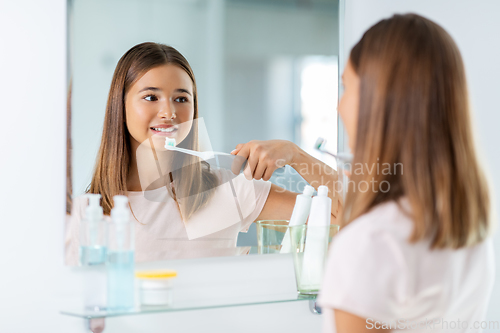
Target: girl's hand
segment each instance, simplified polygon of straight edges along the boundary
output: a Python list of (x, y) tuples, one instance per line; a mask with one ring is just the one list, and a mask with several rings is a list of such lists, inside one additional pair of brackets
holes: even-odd
[(295, 156), (299, 153), (300, 149), (297, 145), (289, 141), (283, 140), (271, 140), (261, 141), (253, 140), (243, 144), (238, 144), (231, 154), (242, 157), (242, 159), (247, 160), (247, 164), (244, 170), (244, 175), (248, 180), (255, 179), (261, 179), (268, 181), (275, 170), (293, 162)]

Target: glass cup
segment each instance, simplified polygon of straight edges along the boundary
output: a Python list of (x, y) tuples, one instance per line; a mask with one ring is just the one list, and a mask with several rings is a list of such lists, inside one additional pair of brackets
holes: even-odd
[(328, 248), (332, 238), (339, 232), (339, 226), (334, 224), (326, 226), (313, 226), (303, 225), (290, 227), (291, 248), (294, 264), (297, 288), (298, 293), (302, 295), (317, 295), (321, 286), (324, 268), (328, 252)]
[(258, 247), (258, 254), (267, 254), (280, 253), (281, 248), (283, 240), (285, 236), (286, 232), (289, 228), (289, 220), (261, 220), (256, 222), (257, 239)]

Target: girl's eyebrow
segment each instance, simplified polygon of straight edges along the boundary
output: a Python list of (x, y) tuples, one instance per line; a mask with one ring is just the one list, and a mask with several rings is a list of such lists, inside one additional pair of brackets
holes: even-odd
[(185, 89), (179, 88), (180, 89), (176, 89), (175, 92), (179, 92), (186, 93), (191, 96), (192, 95), (189, 91)]
[[(156, 91), (160, 91), (162, 90), (156, 87), (145, 87), (138, 92), (140, 93), (149, 90)], [(186, 93), (191, 96), (193, 95), (186, 89), (180, 88), (179, 88), (174, 91), (176, 92)]]
[(144, 91), (150, 90), (155, 91), (160, 91), (160, 89), (156, 87), (146, 87), (142, 89), (138, 92), (140, 93)]

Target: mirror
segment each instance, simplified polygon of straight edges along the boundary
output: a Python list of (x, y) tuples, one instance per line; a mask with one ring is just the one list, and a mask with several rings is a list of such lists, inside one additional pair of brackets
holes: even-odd
[[(255, 140), (281, 139), (291, 141), (313, 156), (330, 164), (335, 163), (314, 150), (314, 143), (319, 135), (328, 141), (329, 150), (336, 152), (337, 144), (338, 66), (339, 44), (339, 2), (334, 0), (149, 0), (71, 0), (68, 4), (69, 33), (68, 52), (70, 65), (68, 119), (71, 153), (68, 159), (68, 202), (68, 214), (73, 207), (66, 226), (67, 264), (76, 264), (78, 260), (78, 241), (81, 236), (75, 215), (83, 216), (87, 200), (82, 195), (89, 189), (105, 126), (106, 105), (113, 75), (119, 59), (132, 47), (143, 42), (155, 42), (172, 46), (188, 60), (196, 78), (198, 117), (195, 121), (200, 151), (230, 153), (237, 144)], [(165, 211), (166, 206), (173, 205), (171, 189), (163, 186), (167, 172), (145, 184), (141, 177), (141, 191), (129, 192), (131, 208), (136, 227), (136, 260), (141, 261), (256, 253), (257, 240), (255, 223), (251, 223), (266, 200), (258, 195), (270, 187), (261, 184), (248, 190), (248, 185), (241, 185), (242, 175), (228, 178), (216, 186), (224, 193), (211, 194), (227, 204), (217, 209), (207, 210), (198, 222), (177, 224), (176, 229), (164, 227), (155, 230), (152, 225)], [(287, 166), (274, 172), (271, 182), (294, 192), (300, 192), (306, 183), (294, 169)], [(225, 155), (228, 161), (214, 160), (210, 164), (194, 155), (189, 158), (199, 160), (189, 162), (199, 168), (224, 173), (234, 161)], [(157, 147), (151, 152), (153, 145), (144, 140), (138, 147), (145, 147), (142, 169), (154, 168), (160, 154), (170, 154)], [(148, 200), (156, 205), (143, 210), (136, 206), (138, 200)], [(171, 174), (185, 180), (185, 166)], [(207, 213), (217, 224), (206, 227)], [(118, 159), (114, 162), (117, 173), (123, 161)]]

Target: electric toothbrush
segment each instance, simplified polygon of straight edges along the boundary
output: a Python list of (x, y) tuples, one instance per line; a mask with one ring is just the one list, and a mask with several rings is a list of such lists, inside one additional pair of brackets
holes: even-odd
[(353, 155), (348, 153), (342, 153), (334, 154), (328, 151), (324, 148), (325, 143), (326, 145), (326, 140), (320, 137), (316, 140), (314, 148), (319, 151), (327, 154), (342, 162), (347, 163), (352, 163), (353, 157)]
[(176, 146), (176, 140), (173, 138), (168, 138), (167, 136), (165, 143), (165, 149), (173, 151), (177, 151), (180, 152), (194, 156), (196, 156), (204, 160), (214, 159), (216, 155), (223, 155), (227, 156), (232, 154), (217, 152), (201, 152), (188, 149), (182, 148)]

